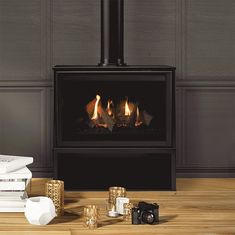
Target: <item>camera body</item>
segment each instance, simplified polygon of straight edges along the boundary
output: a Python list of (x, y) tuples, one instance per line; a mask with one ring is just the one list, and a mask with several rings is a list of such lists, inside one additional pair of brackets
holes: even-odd
[(156, 203), (151, 204), (141, 201), (143, 202), (139, 202), (137, 207), (132, 208), (132, 224), (153, 224), (159, 222), (159, 205)]

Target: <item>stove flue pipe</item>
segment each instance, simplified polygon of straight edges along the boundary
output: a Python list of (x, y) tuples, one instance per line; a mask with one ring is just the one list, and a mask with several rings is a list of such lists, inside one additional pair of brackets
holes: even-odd
[(124, 27), (124, 4), (123, 0), (101, 0), (101, 60), (99, 64), (101, 66), (125, 66), (123, 53), (124, 49), (124, 33), (123, 35)]

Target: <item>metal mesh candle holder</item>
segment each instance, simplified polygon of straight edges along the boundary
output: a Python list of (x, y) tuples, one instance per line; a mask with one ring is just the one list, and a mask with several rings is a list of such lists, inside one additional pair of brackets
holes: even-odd
[(98, 207), (95, 205), (88, 205), (84, 207), (84, 223), (85, 227), (88, 227), (90, 229), (94, 229), (98, 227), (98, 223), (99, 213)]
[(126, 221), (130, 222), (132, 219), (132, 209), (134, 205), (132, 204), (134, 203), (124, 203), (123, 206), (123, 220)]
[(126, 189), (124, 187), (120, 187), (114, 186), (112, 187), (110, 187), (109, 190), (109, 202), (114, 203), (112, 204), (116, 205), (116, 198), (119, 197), (126, 197)]
[(47, 197), (51, 198), (55, 206), (56, 211), (56, 215), (58, 216), (62, 216), (64, 213), (64, 182), (60, 180), (51, 180), (46, 183), (46, 193), (45, 193)]
[(109, 203), (113, 204), (113, 205), (116, 211), (116, 198), (119, 197), (126, 197), (126, 189), (124, 187), (112, 186), (114, 187), (110, 187), (109, 190), (109, 200), (108, 198)]

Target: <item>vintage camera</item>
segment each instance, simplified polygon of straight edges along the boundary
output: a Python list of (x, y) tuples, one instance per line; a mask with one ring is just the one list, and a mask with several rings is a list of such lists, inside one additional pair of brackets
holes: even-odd
[(132, 224), (153, 224), (159, 222), (159, 206), (157, 203), (151, 204), (144, 202), (139, 202), (137, 207), (133, 207), (132, 210)]

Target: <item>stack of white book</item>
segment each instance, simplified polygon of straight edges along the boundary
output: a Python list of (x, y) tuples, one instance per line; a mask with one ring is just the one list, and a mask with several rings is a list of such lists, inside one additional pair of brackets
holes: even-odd
[(25, 157), (6, 155), (0, 155), (0, 212), (22, 212), (24, 211), (27, 195), (26, 189), (32, 177), (32, 172), (25, 166), (33, 162), (33, 157)]

